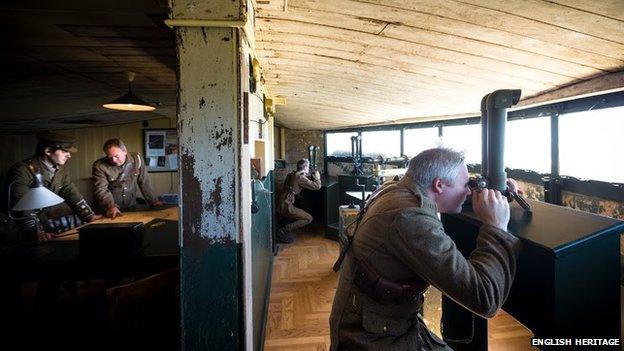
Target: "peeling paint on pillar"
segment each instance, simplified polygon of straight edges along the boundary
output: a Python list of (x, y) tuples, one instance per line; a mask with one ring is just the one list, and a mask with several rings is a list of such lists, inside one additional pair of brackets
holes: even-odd
[[(200, 184), (196, 177), (193, 176), (194, 172), (194, 165), (195, 163), (193, 155), (183, 154), (181, 162), (182, 168), (182, 182), (184, 185), (184, 191), (191, 194), (196, 194), (198, 199), (202, 197)], [(185, 206), (185, 212), (192, 213), (196, 213), (201, 212), (201, 207), (197, 206), (201, 203), (197, 201), (189, 201)], [(195, 235), (200, 232), (201, 224), (199, 221), (187, 222), (187, 228)]]
[(244, 1), (237, 0), (225, 1), (208, 1), (186, 0), (169, 1), (170, 11), (173, 18), (191, 18), (214, 19), (222, 20), (226, 19), (230, 20), (235, 19), (240, 19), (244, 18), (244, 13), (247, 11), (246, 6)]
[(182, 237), (181, 260), (182, 344), (184, 350), (226, 349), (241, 349), (242, 344), (240, 340), (242, 307), (239, 295), (241, 290), (240, 197), (236, 179), (241, 177), (240, 162), (241, 148), (239, 115), (238, 56), (237, 40), (221, 41), (223, 37), (236, 38), (232, 28), (202, 28), (180, 27), (176, 29), (178, 36), (179, 78), (178, 118), (179, 124), (181, 202), (180, 224)]
[(222, 179), (220, 176), (215, 182), (216, 185), (214, 190), (211, 193), (209, 197), (210, 198), (210, 202), (205, 205), (205, 209), (208, 211), (214, 211), (217, 216), (221, 215), (220, 214), (220, 209), (218, 205), (219, 204), (221, 203), (221, 193), (222, 189), (221, 184)]
[(215, 133), (216, 147), (220, 151), (222, 147), (226, 146), (230, 146), (232, 143), (232, 130), (223, 130), (223, 129)]
[[(234, 41), (222, 42), (222, 37), (232, 37), (232, 29), (179, 28), (179, 35), (184, 38), (185, 45), (181, 49), (180, 66), (187, 68), (181, 69), (180, 78), (180, 100), (182, 104), (180, 108), (180, 143), (182, 168), (192, 160), (192, 166), (185, 168), (190, 174), (182, 175), (183, 197), (192, 197), (183, 204), (196, 203), (200, 210), (192, 212), (192, 216), (187, 217), (184, 210), (182, 215), (185, 221), (193, 222), (194, 234), (213, 242), (224, 239), (237, 241), (237, 223), (236, 192), (235, 188), (237, 171), (236, 160), (237, 151), (234, 147), (234, 131), (237, 127), (236, 119), (237, 113), (236, 86), (237, 72)], [(200, 56), (204, 50), (214, 53), (210, 55), (210, 61), (201, 63), (202, 58), (192, 56)], [(189, 100), (196, 103), (189, 104)]]

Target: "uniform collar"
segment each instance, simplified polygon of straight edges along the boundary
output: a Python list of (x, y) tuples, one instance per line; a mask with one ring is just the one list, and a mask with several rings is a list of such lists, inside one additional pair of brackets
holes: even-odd
[(44, 157), (39, 157), (40, 162), (43, 168), (47, 171), (51, 173), (55, 173), (58, 171), (59, 167), (59, 165), (56, 165), (50, 162)]
[(421, 187), (417, 185), (407, 176), (403, 176), (401, 180), (396, 184), (405, 188), (406, 188), (415, 195), (420, 197), (422, 202), (422, 207), (437, 212), (437, 207), (435, 203), (431, 198), (427, 196), (427, 192)]

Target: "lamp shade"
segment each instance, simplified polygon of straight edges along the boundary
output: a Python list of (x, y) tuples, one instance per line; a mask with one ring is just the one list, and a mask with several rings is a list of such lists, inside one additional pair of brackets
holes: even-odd
[(149, 105), (149, 104), (133, 94), (130, 89), (126, 94), (108, 103), (101, 105), (104, 107), (109, 109), (127, 111), (151, 111), (155, 110), (155, 107)]
[(43, 186), (37, 186), (29, 189), (23, 197), (13, 206), (12, 211), (28, 211), (53, 206), (64, 202), (64, 199), (60, 197), (56, 194)]

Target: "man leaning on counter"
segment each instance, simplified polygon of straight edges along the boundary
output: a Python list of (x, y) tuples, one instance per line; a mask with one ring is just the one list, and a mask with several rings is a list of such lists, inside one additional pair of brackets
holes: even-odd
[(160, 206), (165, 203), (155, 197), (147, 172), (145, 163), (139, 154), (134, 152), (128, 152), (122, 140), (114, 138), (104, 142), (103, 149), (106, 156), (93, 162), (92, 174), (94, 179), (94, 199), (97, 206), (107, 217), (112, 218), (122, 215), (122, 211), (131, 209), (137, 205), (137, 194), (139, 187), (149, 206)]

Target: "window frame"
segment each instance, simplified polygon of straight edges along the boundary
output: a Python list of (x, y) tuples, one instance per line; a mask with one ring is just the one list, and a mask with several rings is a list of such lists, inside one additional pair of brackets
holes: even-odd
[[(624, 202), (624, 183), (612, 183), (594, 180), (582, 180), (569, 176), (560, 177), (559, 142), (559, 119), (562, 114), (615, 107), (624, 106), (624, 91), (610, 92), (571, 100), (550, 103), (529, 107), (516, 107), (508, 110), (508, 121), (541, 117), (550, 117), (551, 135), (551, 168), (550, 173), (538, 173), (531, 170), (507, 169), (509, 175), (531, 183), (536, 183), (538, 178), (548, 177), (561, 179), (562, 191), (569, 191), (589, 196), (593, 196), (620, 202)], [(324, 131), (325, 151), (324, 159), (326, 171), (328, 162), (353, 162), (352, 157), (341, 157), (327, 156), (327, 133), (357, 132), (360, 136), (363, 131), (400, 130), (401, 146), (401, 156), (404, 156), (404, 133), (406, 129), (438, 127), (442, 136), (445, 128), (443, 127), (466, 124), (481, 124), (481, 116), (468, 117), (450, 120), (419, 122), (338, 129)], [(480, 164), (468, 166), (471, 171), (480, 171)], [(376, 163), (369, 158), (360, 158), (362, 163)]]

